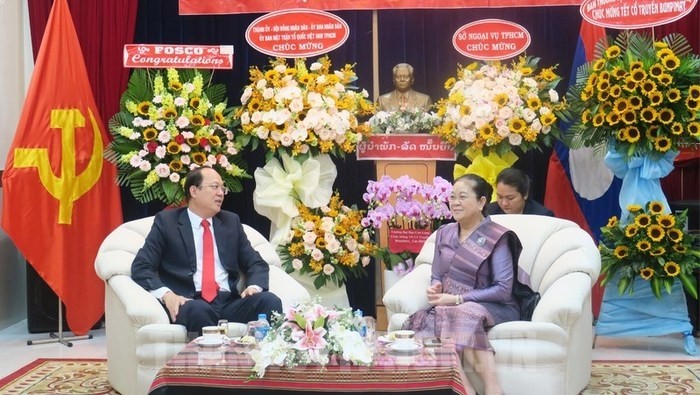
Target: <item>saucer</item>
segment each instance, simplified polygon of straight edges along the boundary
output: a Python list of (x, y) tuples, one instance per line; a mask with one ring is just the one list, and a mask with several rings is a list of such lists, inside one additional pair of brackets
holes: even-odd
[(409, 342), (405, 343), (399, 342), (394, 342), (392, 343), (387, 345), (387, 349), (388, 348), (393, 351), (400, 352), (409, 352), (417, 350), (423, 347), (423, 345), (419, 343), (415, 342)]
[(208, 339), (201, 336), (195, 339), (194, 338), (195, 345), (196, 344), (201, 347), (213, 348), (222, 346), (224, 341), (220, 338), (210, 339)]

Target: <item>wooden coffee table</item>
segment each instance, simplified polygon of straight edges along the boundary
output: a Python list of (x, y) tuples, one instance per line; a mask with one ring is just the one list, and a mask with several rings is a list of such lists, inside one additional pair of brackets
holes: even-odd
[(360, 366), (348, 364), (327, 365), (324, 369), (317, 365), (301, 366), (291, 368), (272, 366), (267, 369), (263, 378), (253, 377), (251, 369), (254, 364), (245, 347), (234, 343), (217, 349), (202, 349), (192, 342), (169, 361), (158, 373), (150, 389), (150, 395), (196, 394), (206, 393), (211, 394), (271, 394), (294, 393), (334, 394), (341, 393), (390, 394), (407, 392), (411, 394), (470, 395), (465, 388), (466, 378), (453, 342), (447, 339), (440, 347), (424, 347), (412, 353), (397, 353), (388, 349), (382, 343), (377, 343), (372, 366)]

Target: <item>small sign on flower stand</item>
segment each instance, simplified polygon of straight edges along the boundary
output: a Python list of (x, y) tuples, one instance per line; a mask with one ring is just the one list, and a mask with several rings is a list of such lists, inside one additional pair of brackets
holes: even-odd
[(396, 254), (406, 251), (416, 254), (419, 253), (423, 245), (432, 232), (430, 229), (416, 229), (394, 228), (390, 228), (388, 234), (389, 251)]

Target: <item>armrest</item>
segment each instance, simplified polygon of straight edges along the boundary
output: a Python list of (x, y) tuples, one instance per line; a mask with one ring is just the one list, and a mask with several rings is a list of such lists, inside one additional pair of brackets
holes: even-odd
[(309, 292), (299, 283), (281, 268), (280, 267), (271, 265), (269, 268), (269, 277), (270, 291), (279, 297), (282, 301), (284, 311), (287, 311), (291, 307), (301, 302), (310, 300)]
[(149, 324), (138, 329), (136, 337), (136, 341), (137, 345), (149, 344), (157, 342), (162, 343), (188, 343), (188, 340), (186, 328), (182, 325), (172, 324)]
[(511, 321), (496, 325), (488, 331), (489, 340), (515, 340), (519, 339), (547, 341), (559, 345), (563, 347), (567, 347), (568, 339), (568, 334), (564, 329), (552, 323), (545, 322)]
[(432, 266), (426, 264), (418, 266), (399, 280), (387, 291), (382, 300), (387, 309), (387, 314), (390, 316), (395, 313), (402, 313), (411, 314), (421, 309), (429, 307), (426, 291), (430, 283), (430, 279)]
[(169, 324), (151, 324), (139, 328), (136, 335), (136, 355), (139, 366), (145, 366), (157, 370), (162, 366), (171, 358), (184, 348), (188, 342), (187, 333), (185, 327), (181, 325)]
[(131, 277), (123, 275), (115, 275), (107, 281), (107, 286), (111, 288), (114, 293), (124, 307), (126, 313), (131, 320), (134, 327), (139, 328), (151, 324), (169, 324), (169, 320), (165, 311), (158, 300), (148, 292), (132, 280)]
[(583, 313), (583, 309), (590, 294), (592, 285), (591, 278), (587, 273), (577, 272), (573, 272), (563, 276), (555, 281), (544, 293), (534, 312), (532, 320), (542, 322), (549, 322), (557, 325), (562, 328), (568, 333), (575, 323)]

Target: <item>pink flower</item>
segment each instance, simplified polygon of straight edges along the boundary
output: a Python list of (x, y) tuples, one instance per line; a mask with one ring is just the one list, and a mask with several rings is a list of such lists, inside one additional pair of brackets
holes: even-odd
[(326, 347), (327, 343), (324, 337), (327, 332), (323, 327), (313, 328), (313, 324), (311, 321), (307, 321), (305, 330), (295, 330), (292, 334), (292, 340), (295, 340), (294, 348), (300, 350), (319, 350)]

